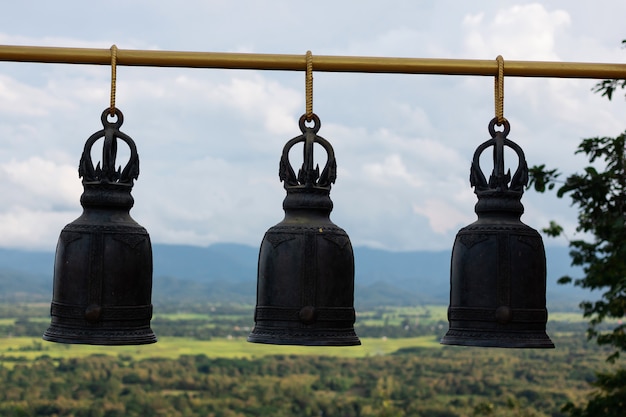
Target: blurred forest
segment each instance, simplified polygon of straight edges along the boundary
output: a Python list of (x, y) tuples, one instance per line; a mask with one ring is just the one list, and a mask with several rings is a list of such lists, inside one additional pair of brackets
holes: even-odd
[(34, 360), (6, 359), (0, 368), (0, 380), (4, 382), (0, 395), (0, 416), (70, 416), (81, 417), (164, 416), (343, 416), (347, 417), (386, 416), (458, 417), (465, 416), (566, 416), (560, 410), (566, 402), (579, 400), (589, 393), (589, 382), (595, 378), (595, 372), (603, 366), (603, 354), (595, 347), (572, 336), (558, 339), (559, 350), (515, 350), (448, 347), (434, 348), (408, 348), (391, 355), (357, 358), (299, 355), (278, 355), (249, 359), (211, 358), (204, 354), (184, 356), (174, 359), (153, 358), (137, 361), (129, 356), (96, 355), (83, 358), (53, 358), (43, 355)]
[[(49, 324), (46, 304), (0, 304), (0, 382), (0, 416), (55, 416), (59, 417), (184, 416), (355, 416), (459, 417), (464, 416), (566, 417), (561, 408), (569, 402), (582, 403), (592, 391), (589, 383), (596, 379), (596, 373), (606, 368), (606, 349), (585, 340), (586, 323), (573, 313), (554, 313), (548, 325), (548, 332), (558, 349), (504, 349), (443, 346), (436, 343), (447, 329), (444, 306), (383, 307), (359, 312), (356, 329), (364, 343), (384, 339), (390, 344), (401, 338), (417, 341), (411, 347), (397, 348), (394, 353), (355, 357), (332, 356), (322, 348), (309, 348), (306, 354), (274, 354), (249, 357), (217, 357), (209, 350), (171, 357), (145, 357), (107, 346), (106, 354), (76, 355), (77, 349), (88, 349), (80, 345), (62, 345), (40, 341), (41, 334)], [(185, 341), (228, 340), (255, 348), (260, 346), (244, 342), (252, 324), (251, 305), (197, 305), (163, 305), (151, 325), (164, 345)], [(11, 347), (11, 341), (23, 340), (31, 336), (29, 344)], [(421, 346), (423, 339), (430, 340), (428, 347)]]

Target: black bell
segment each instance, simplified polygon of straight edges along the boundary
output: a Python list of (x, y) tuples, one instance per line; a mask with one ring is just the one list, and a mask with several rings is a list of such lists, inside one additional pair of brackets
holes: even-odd
[[(82, 178), (84, 190), (80, 200), (83, 210), (82, 215), (64, 228), (58, 241), (55, 260), (53, 298), (51, 308), (51, 324), (43, 336), (44, 340), (55, 342), (103, 345), (125, 345), (155, 343), (156, 338), (150, 326), (152, 314), (151, 296), (152, 282), (152, 255), (150, 238), (146, 230), (131, 218), (129, 212), (134, 202), (131, 192), (133, 181), (139, 175), (139, 161), (134, 140), (118, 130), (123, 122), (123, 114), (115, 108), (116, 122), (108, 122), (109, 108), (103, 112), (101, 119), (104, 129), (93, 134), (86, 142), (79, 166), (79, 174)], [(130, 150), (130, 159), (123, 170), (115, 168), (118, 138), (126, 143)], [(91, 157), (91, 149), (95, 142), (104, 136), (102, 164), (94, 168)]]
[[(489, 123), (489, 131), (492, 138), (479, 146), (474, 154), (470, 176), (470, 181), (478, 198), (475, 208), (478, 220), (459, 231), (456, 237), (451, 257), (450, 304), (448, 311), (449, 329), (440, 343), (448, 345), (519, 348), (554, 348), (553, 344), (546, 333), (547, 312), (546, 305), (546, 262), (543, 242), (538, 232), (520, 221), (524, 209), (520, 199), (528, 180), (528, 168), (522, 149), (506, 137), (510, 130), (510, 124), (505, 120), (503, 131), (495, 131), (496, 118)], [(480, 155), (486, 148), (494, 146), (493, 156), (494, 168), (488, 182), (480, 168)], [(519, 164), (512, 178), (508, 169), (505, 175), (504, 162), (504, 146), (511, 148), (518, 156)]]
[[(285, 218), (266, 232), (260, 248), (258, 265), (257, 304), (255, 312), (255, 325), (248, 338), (249, 342), (276, 344), (320, 346), (347, 346), (360, 344), (353, 327), (355, 321), (354, 298), (354, 260), (352, 247), (348, 236), (345, 231), (334, 224), (329, 217), (333, 207), (329, 194), (336, 177), (336, 163), (333, 149), (329, 142), (316, 134), (320, 127), (319, 117), (313, 115), (313, 127), (305, 126), (305, 115), (300, 118), (299, 125), (303, 134), (288, 141), (283, 150), (279, 171), (279, 175), (288, 194), (283, 202)], [(304, 141), (304, 161), (297, 178), (289, 161), (289, 151), (296, 144)], [(327, 162), (321, 174), (317, 165), (314, 169), (313, 154), (314, 143), (321, 145), (327, 153)]]

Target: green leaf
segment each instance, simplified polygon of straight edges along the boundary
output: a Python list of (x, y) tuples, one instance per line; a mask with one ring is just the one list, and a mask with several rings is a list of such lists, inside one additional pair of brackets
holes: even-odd
[(534, 187), (535, 191), (542, 193), (546, 191), (546, 187), (550, 190), (554, 188), (554, 184), (555, 180), (559, 177), (560, 173), (558, 173), (556, 169), (550, 170), (546, 170), (545, 165), (537, 165), (529, 168), (529, 182), (527, 188)]
[(572, 282), (572, 278), (568, 276), (563, 276), (557, 280), (557, 283), (562, 285), (571, 283)]
[(553, 221), (550, 221), (550, 223), (548, 227), (542, 229), (542, 232), (551, 237), (557, 237), (561, 235), (563, 231), (564, 230), (562, 226)]

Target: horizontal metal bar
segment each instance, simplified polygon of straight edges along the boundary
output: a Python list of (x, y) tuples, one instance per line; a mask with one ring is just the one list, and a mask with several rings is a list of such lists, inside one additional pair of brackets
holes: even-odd
[[(306, 55), (242, 53), (196, 52), (149, 50), (133, 50), (117, 49), (116, 65), (137, 66), (270, 70), (306, 71)], [(323, 72), (401, 73), (408, 74), (474, 75), (493, 76), (497, 74), (497, 64), (495, 60), (410, 58), (313, 55), (313, 70)], [(626, 64), (610, 63), (559, 62), (541, 61), (510, 61), (504, 60), (504, 74), (508, 76), (572, 78), (626, 78)], [(0, 45), (0, 61), (111, 65), (111, 50), (105, 49)]]

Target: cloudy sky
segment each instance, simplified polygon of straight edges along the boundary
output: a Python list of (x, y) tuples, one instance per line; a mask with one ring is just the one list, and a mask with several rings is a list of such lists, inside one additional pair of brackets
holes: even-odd
[[(0, 43), (10, 45), (59, 46), (162, 50), (304, 54), (406, 57), (486, 59), (535, 60), (625, 63), (626, 51), (621, 48), (626, 3), (619, 1), (588, 2), (558, 1), (531, 2), (509, 1), (319, 1), (306, 3), (290, 1), (111, 1), (100, 3), (61, 0), (52, 2), (8, 2), (0, 15)], [(207, 246), (220, 241), (259, 245), (265, 230), (282, 219), (283, 189), (278, 177), (278, 163), (284, 142), (299, 134), (297, 120), (305, 111), (304, 72), (129, 67), (118, 66), (117, 106), (126, 116), (122, 130), (137, 142), (142, 169), (133, 191), (135, 205), (130, 214), (151, 233), (152, 242)], [(487, 126), (494, 114), (492, 77), (386, 74), (314, 73), (314, 109), (322, 124), (319, 134), (333, 143), (338, 163), (338, 177), (331, 194), (335, 207), (331, 219), (348, 232), (354, 245), (398, 250), (449, 249), (458, 229), (476, 220), (473, 210), (476, 199), (467, 179), (473, 150), (488, 137)], [(76, 170), (85, 140), (101, 127), (100, 114), (109, 105), (110, 68), (105, 66), (0, 62), (0, 246), (54, 251), (60, 229), (80, 214), (81, 183)], [(619, 135), (626, 127), (626, 101), (621, 93), (611, 102), (591, 92), (595, 80), (528, 78), (505, 78), (505, 116), (512, 123), (509, 137), (524, 148), (529, 165), (544, 163), (570, 173), (584, 167), (585, 160), (572, 154), (582, 137)], [(552, 219), (561, 222), (572, 236), (576, 214), (567, 202), (529, 191), (524, 196), (524, 222), (539, 230)], [(300, 152), (292, 154), (297, 169)], [(547, 239), (547, 246), (564, 243)]]

